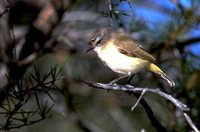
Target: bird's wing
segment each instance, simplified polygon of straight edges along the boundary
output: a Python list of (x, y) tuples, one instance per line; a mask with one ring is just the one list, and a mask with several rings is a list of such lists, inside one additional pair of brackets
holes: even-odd
[(147, 60), (155, 64), (157, 64), (156, 59), (150, 54), (146, 51), (137, 43), (131, 38), (127, 36), (119, 36), (119, 38), (118, 36), (114, 42), (115, 44), (118, 48), (120, 52), (129, 56), (133, 57), (137, 57), (142, 59)]

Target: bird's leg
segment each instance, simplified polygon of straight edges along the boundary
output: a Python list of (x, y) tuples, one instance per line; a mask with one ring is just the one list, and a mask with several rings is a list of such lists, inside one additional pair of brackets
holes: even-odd
[(119, 81), (120, 80), (130, 76), (131, 75), (127, 74), (125, 75), (124, 75), (111, 81), (109, 84), (113, 84)]
[(131, 81), (135, 75), (136, 74), (132, 74), (129, 78), (127, 82), (128, 85), (129, 83), (130, 85)]

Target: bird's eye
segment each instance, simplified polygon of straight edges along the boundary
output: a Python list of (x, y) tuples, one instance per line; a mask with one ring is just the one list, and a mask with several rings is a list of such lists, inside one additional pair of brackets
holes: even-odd
[(102, 43), (103, 38), (103, 34), (98, 32), (96, 33), (94, 33), (90, 39), (89, 44), (90, 45), (94, 47)]
[(99, 33), (96, 37), (96, 41), (95, 39), (96, 44), (102, 43), (101, 42), (101, 41), (103, 38), (104, 37), (100, 34)]
[(95, 39), (96, 38), (92, 37), (91, 38), (89, 42), (89, 45), (92, 45), (94, 43)]

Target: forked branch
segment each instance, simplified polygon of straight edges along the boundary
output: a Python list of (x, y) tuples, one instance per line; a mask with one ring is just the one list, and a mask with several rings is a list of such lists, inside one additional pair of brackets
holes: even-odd
[(194, 132), (199, 132), (198, 128), (195, 125), (187, 113), (190, 110), (187, 105), (183, 104), (182, 102), (175, 98), (171, 95), (161, 91), (159, 89), (147, 88), (143, 88), (135, 87), (131, 85), (122, 85), (112, 84), (96, 83), (92, 82), (88, 82), (82, 81), (92, 87), (100, 89), (111, 90), (125, 91), (127, 92), (140, 93), (140, 97), (139, 97), (137, 102), (136, 103), (132, 108), (133, 109), (137, 106), (141, 99), (144, 95), (146, 93), (153, 93), (158, 95), (164, 98), (172, 103), (178, 110), (182, 111), (185, 118), (190, 127), (192, 128)]

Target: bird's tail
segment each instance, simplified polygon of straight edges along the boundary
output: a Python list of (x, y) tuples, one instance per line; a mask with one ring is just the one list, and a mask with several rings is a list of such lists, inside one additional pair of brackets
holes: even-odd
[(155, 73), (159, 75), (164, 79), (167, 81), (170, 86), (170, 87), (174, 87), (175, 86), (175, 82), (169, 77), (156, 65), (152, 63), (148, 66), (148, 70)]

